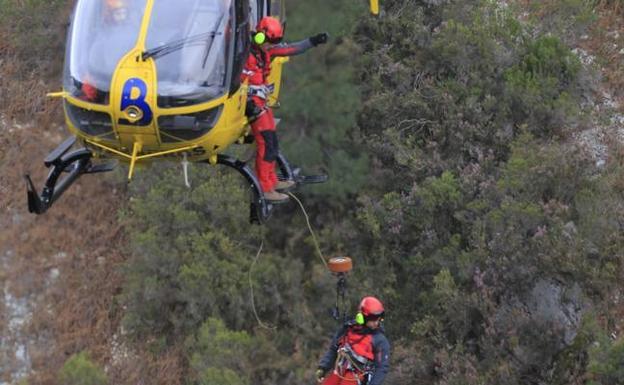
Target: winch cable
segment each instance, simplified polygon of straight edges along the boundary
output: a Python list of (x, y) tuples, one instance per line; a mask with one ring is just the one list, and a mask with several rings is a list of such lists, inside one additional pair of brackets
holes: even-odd
[[(294, 199), (299, 205), (304, 216), (306, 220), (307, 226), (312, 237), (315, 248), (318, 255), (328, 271), (330, 271), (329, 266), (322, 252), (317, 238), (312, 228), (309, 217), (305, 208), (301, 201), (292, 193), (288, 192), (288, 195)], [(346, 306), (345, 296), (346, 288), (346, 280), (343, 274), (342, 276), (339, 277), (339, 281), (336, 290), (336, 297), (335, 316), (334, 318), (338, 320), (340, 317), (340, 302), (342, 302), (343, 310)], [(343, 313), (343, 321), (346, 321), (346, 313)]]
[(306, 220), (307, 226), (312, 237), (315, 248), (317, 253), (327, 270), (329, 270), (328, 264), (320, 248), (318, 240), (313, 230), (310, 222), (309, 217), (302, 202), (292, 193), (288, 192), (288, 195), (292, 197), (299, 205), (304, 216)]
[(278, 327), (268, 325), (263, 322), (258, 315), (257, 310), (255, 304), (255, 299), (252, 279), (253, 269), (260, 257), (261, 253), (263, 249), (264, 241), (264, 232), (262, 232), (262, 237), (260, 245), (258, 249), (255, 257), (250, 267), (248, 275), (250, 291), (250, 298), (253, 312), (257, 322), (258, 322), (259, 326), (265, 329), (270, 330), (276, 330)]
[[(263, 328), (269, 330), (276, 330), (277, 327), (265, 324), (259, 317), (255, 304), (255, 299), (252, 276), (253, 274), (253, 269), (260, 257), (263, 249), (264, 241), (264, 232), (262, 232), (261, 242), (255, 257), (250, 267), (248, 276), (250, 291), (250, 297), (252, 309), (257, 322)], [(321, 260), (325, 267), (329, 270), (328, 264), (321, 250), (317, 237), (312, 228), (309, 217), (305, 208), (301, 201), (293, 194), (289, 192), (288, 195), (292, 197), (298, 204), (305, 218), (308, 229), (312, 237), (316, 252), (318, 256)], [(343, 302), (344, 300), (344, 292), (343, 294)], [(338, 297), (337, 302), (338, 304)]]

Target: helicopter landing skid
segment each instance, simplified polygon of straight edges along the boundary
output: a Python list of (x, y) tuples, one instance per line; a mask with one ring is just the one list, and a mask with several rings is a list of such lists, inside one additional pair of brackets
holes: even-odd
[[(56, 149), (49, 154), (44, 161), (45, 166), (51, 168), (42, 191), (41, 195), (38, 194), (29, 174), (23, 175), (27, 185), (28, 208), (30, 213), (39, 214), (45, 213), (52, 205), (78, 177), (84, 174), (105, 172), (110, 171), (117, 165), (113, 163), (109, 163), (94, 165), (91, 162), (92, 154), (90, 150), (83, 148), (68, 152), (76, 141), (76, 137), (72, 136), (59, 145)], [(59, 180), (62, 173), (69, 174)]]
[(280, 152), (279, 152), (276, 159), (280, 172), (278, 178), (280, 180), (292, 180), (298, 185), (310, 184), (325, 183), (328, 179), (328, 175), (324, 174), (314, 175), (305, 175), (301, 174), (301, 168), (290, 165), (286, 157)]
[(227, 155), (219, 154), (217, 157), (217, 163), (233, 168), (241, 174), (246, 180), (249, 183), (252, 196), (250, 206), (250, 223), (263, 224), (270, 216), (272, 208), (272, 204), (268, 203), (265, 199), (259, 182), (252, 170), (248, 167), (246, 163)]

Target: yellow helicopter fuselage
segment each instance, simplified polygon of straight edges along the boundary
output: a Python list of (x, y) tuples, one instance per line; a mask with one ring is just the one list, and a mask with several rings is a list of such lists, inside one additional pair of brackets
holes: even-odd
[[(150, 57), (144, 60), (143, 55), (148, 48), (146, 41), (155, 0), (147, 0), (135, 46), (120, 59), (114, 70), (106, 103), (99, 103), (88, 100), (79, 93), (64, 89), (66, 123), (70, 131), (84, 142), (93, 152), (95, 156), (117, 158), (132, 165), (157, 158), (178, 157), (185, 156), (190, 162), (207, 160), (214, 164), (217, 156), (232, 144), (241, 140), (248, 133), (248, 122), (245, 114), (248, 86), (243, 83), (233, 89), (225, 89), (223, 94), (197, 104), (181, 106), (160, 106), (158, 99), (158, 80), (157, 59)], [(269, 81), (274, 90), (270, 105), (275, 103), (280, 92), (282, 66), (288, 58), (277, 58), (272, 64), (272, 71)], [(110, 123), (110, 130), (94, 131), (81, 123), (80, 116), (91, 113), (97, 113)], [(187, 126), (186, 130), (166, 129), (178, 120)], [(198, 116), (206, 116), (203, 126), (195, 128), (193, 121)], [(249, 25), (243, 33), (245, 40), (249, 35)], [(239, 72), (230, 74), (239, 78)], [(234, 0), (243, 4), (245, 0)]]

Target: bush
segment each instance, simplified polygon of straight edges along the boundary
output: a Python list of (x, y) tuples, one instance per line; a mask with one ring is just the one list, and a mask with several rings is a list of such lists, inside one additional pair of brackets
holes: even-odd
[[(123, 296), (128, 308), (124, 322), (131, 334), (140, 339), (147, 336), (169, 339), (175, 339), (189, 335), (211, 315), (218, 315), (230, 326), (236, 328), (250, 327), (247, 321), (250, 315), (248, 272), (262, 236), (260, 227), (250, 226), (248, 221), (249, 209), (248, 192), (236, 173), (197, 165), (191, 172), (192, 188), (188, 189), (183, 185), (177, 168), (164, 167), (162, 173), (154, 168), (138, 177), (132, 186), (151, 186), (147, 192), (135, 191), (128, 213), (130, 234), (135, 255), (126, 266), (127, 280)], [(297, 303), (298, 292), (284, 289), (297, 285), (301, 272), (301, 265), (295, 260), (283, 260), (266, 247), (261, 262), (257, 265), (253, 279), (257, 292), (257, 306), (263, 318), (272, 324), (282, 316), (277, 309), (285, 303)]]
[(622, 364), (624, 361), (624, 340), (620, 339), (615, 341), (611, 341), (607, 338), (603, 338), (590, 349), (590, 357), (589, 370), (592, 380), (588, 382), (591, 385), (612, 385), (624, 383), (624, 367)]
[(244, 384), (273, 383), (270, 379), (276, 377), (284, 359), (277, 351), (273, 343), (266, 339), (262, 333), (251, 335), (243, 331), (232, 331), (227, 329), (221, 320), (217, 318), (211, 318), (204, 322), (195, 335), (186, 340), (186, 349), (190, 358), (191, 377), (199, 384), (203, 385)]
[(106, 375), (103, 370), (99, 368), (96, 364), (92, 362), (86, 352), (82, 352), (72, 356), (66, 361), (59, 374), (59, 380), (62, 385), (105, 385), (109, 383)]
[(257, 348), (253, 338), (244, 332), (235, 332), (227, 330), (221, 320), (214, 318), (209, 318), (200, 328), (196, 337), (187, 343), (191, 352), (190, 365), (192, 370), (198, 378), (198, 383), (204, 385), (237, 384), (246, 385), (250, 383), (252, 364), (247, 358), (251, 356), (251, 351)]
[(579, 99), (582, 94), (582, 86), (579, 81), (579, 75), (582, 69), (581, 61), (557, 37), (545, 36), (532, 41), (521, 58), (519, 63), (506, 71), (505, 76), (509, 96), (511, 100), (510, 109), (515, 125), (525, 125), (530, 128), (533, 133), (540, 136), (549, 137), (555, 134), (563, 134), (563, 131), (572, 129), (578, 120), (579, 108)]
[[(370, 149), (384, 164), (394, 170), (397, 178), (387, 177), (387, 186), (397, 185), (408, 179), (439, 175), (445, 170), (461, 169), (472, 163), (482, 163), (488, 157), (498, 161), (506, 160), (513, 140), (525, 130), (545, 138), (564, 134), (582, 123), (580, 104), (586, 92), (591, 86), (577, 57), (556, 36), (539, 36), (539, 27), (520, 23), (510, 9), (495, 2), (479, 1), (459, 3), (447, 2), (423, 8), (416, 4), (396, 4), (397, 14), (378, 23), (362, 21), (359, 35), (365, 52), (361, 68), (365, 103), (358, 120)], [(390, 4), (388, 13), (395, 14)]]

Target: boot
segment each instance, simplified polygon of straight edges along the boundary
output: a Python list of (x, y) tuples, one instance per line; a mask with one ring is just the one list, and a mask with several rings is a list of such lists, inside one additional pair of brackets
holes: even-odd
[(284, 192), (288, 191), (293, 187), (295, 186), (295, 182), (291, 180), (287, 180), (283, 181), (279, 181), (274, 189), (280, 192)]
[(270, 203), (277, 204), (281, 203), (285, 203), (290, 198), (286, 195), (275, 191), (276, 190), (271, 190), (273, 191), (264, 192), (264, 198)]

